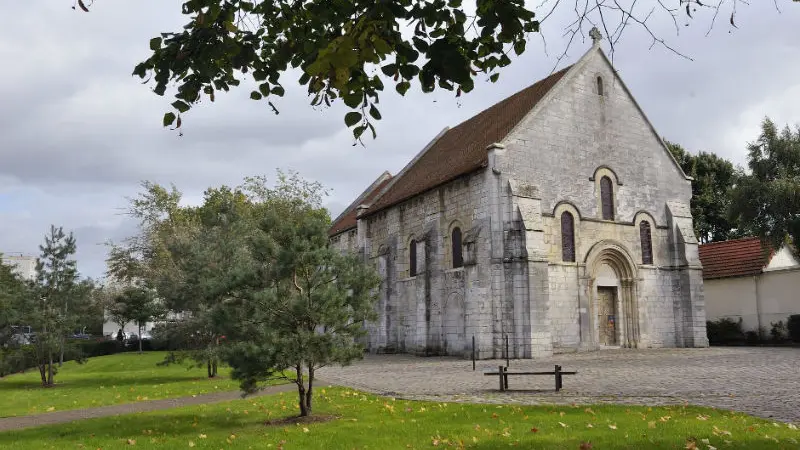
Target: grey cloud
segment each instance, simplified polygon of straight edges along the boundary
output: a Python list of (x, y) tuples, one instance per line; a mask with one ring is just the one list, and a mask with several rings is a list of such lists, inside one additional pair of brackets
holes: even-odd
[[(385, 169), (395, 174), (444, 127), (454, 125), (550, 73), (564, 45), (562, 29), (571, 14), (568, 7), (544, 23), (547, 55), (539, 35), (530, 36), (528, 51), (501, 74), (500, 81), (494, 84), (479, 80), (474, 91), (456, 100), (451, 92), (396, 94), (389, 83), (379, 106), (384, 119), (377, 123), (378, 139), (364, 138), (365, 146), (355, 145), (342, 120), (342, 106), (315, 111), (293, 73), (284, 76), (287, 97), (276, 101), (281, 114), (276, 117), (265, 103), (249, 100), (246, 87), (218, 96), (214, 105), (206, 101), (184, 117), (184, 136), (161, 128), (161, 116), (169, 107), (171, 93), (159, 98), (130, 74), (135, 64), (148, 55), (147, 41), (162, 31), (178, 30), (185, 21), (176, 4), (159, 0), (142, 0), (135, 2), (97, 2), (90, 14), (71, 11), (69, 2), (13, 2), (3, 11), (16, 18), (0, 30), (0, 60), (14, 62), (4, 65), (0, 86), (0, 218), (0, 251), (35, 251), (50, 223), (62, 224), (78, 236), (81, 271), (92, 276), (102, 275), (105, 247), (95, 244), (110, 239), (117, 240), (135, 231), (135, 224), (118, 215), (126, 197), (136, 195), (141, 179), (166, 184), (174, 182), (189, 201), (197, 201), (206, 186), (223, 184), (238, 185), (246, 175), (266, 174), (271, 180), (277, 168), (292, 169), (333, 189), (326, 203), (334, 217)], [(652, 25), (673, 44), (696, 59), (692, 63), (657, 47), (649, 51), (650, 40), (642, 31), (631, 28), (617, 48), (614, 61), (621, 75), (661, 134), (691, 150), (711, 150), (736, 161), (744, 161), (744, 138), (757, 131), (759, 117), (772, 114), (779, 121), (800, 121), (800, 108), (790, 95), (800, 93), (800, 66), (795, 28), (800, 18), (800, 7), (789, 4), (778, 15), (770, 2), (754, 3), (739, 10), (738, 29), (731, 32), (723, 19), (708, 39), (699, 19), (675, 37), (671, 22), (663, 18)], [(589, 43), (576, 41), (559, 68), (577, 59), (588, 47)], [(3, 194), (17, 199), (13, 210), (4, 210)]]

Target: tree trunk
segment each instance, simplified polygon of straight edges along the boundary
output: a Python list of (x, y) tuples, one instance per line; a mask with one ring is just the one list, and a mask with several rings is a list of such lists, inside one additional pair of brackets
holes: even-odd
[(138, 333), (139, 337), (138, 341), (139, 347), (139, 352), (141, 355), (142, 351), (142, 326), (141, 322), (138, 322)]
[(218, 372), (218, 362), (216, 357), (213, 359), (212, 366), (213, 377), (216, 377)]
[(312, 412), (312, 397), (314, 374), (314, 369), (313, 364), (308, 364), (308, 388), (305, 396), (307, 414), (308, 412), (309, 416)]
[(40, 356), (37, 361), (43, 388), (44, 387), (48, 386), (47, 385), (46, 362), (43, 361)]
[(53, 355), (51, 351), (47, 353), (49, 358), (48, 365), (48, 375), (47, 386), (49, 387), (53, 385)]
[(61, 335), (60, 344), (60, 352), (59, 363), (59, 367), (63, 366), (64, 357), (65, 337)]
[(213, 377), (212, 372), (212, 366), (211, 359), (208, 359), (207, 362), (207, 370), (208, 378), (212, 378)]
[(306, 391), (304, 383), (301, 364), (296, 364), (296, 379), (295, 381), (298, 387), (300, 414), (301, 417), (305, 417), (309, 415), (310, 411), (307, 406), (306, 401)]

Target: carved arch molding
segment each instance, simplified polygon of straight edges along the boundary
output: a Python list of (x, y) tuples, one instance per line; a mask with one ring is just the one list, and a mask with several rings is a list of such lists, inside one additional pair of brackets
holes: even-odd
[[(592, 323), (591, 330), (597, 330), (596, 317), (595, 311), (598, 306), (598, 295), (596, 281), (600, 268), (604, 265), (609, 266), (614, 272), (619, 283), (617, 291), (618, 303), (621, 307), (619, 313), (622, 326), (617, 332), (619, 345), (629, 348), (638, 348), (640, 337), (638, 289), (638, 279), (636, 265), (631, 255), (624, 246), (614, 241), (601, 241), (593, 246), (588, 253), (585, 262), (585, 274), (589, 280), (589, 292), (591, 297), (589, 303), (591, 312), (589, 316)], [(598, 339), (595, 332), (592, 332), (593, 340)]]

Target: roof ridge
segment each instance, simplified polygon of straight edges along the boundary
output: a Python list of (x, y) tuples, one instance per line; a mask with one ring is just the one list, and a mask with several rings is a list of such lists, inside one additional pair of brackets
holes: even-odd
[(488, 158), (486, 147), (505, 138), (517, 124), (529, 114), (537, 104), (575, 64), (572, 64), (558, 71), (552, 72), (547, 76), (482, 110), (455, 126), (442, 131), (397, 174), (379, 196), (374, 200), (366, 214), (371, 214), (420, 194), (428, 190), (466, 174), (471, 173), (485, 166)]
[(714, 246), (719, 246), (727, 243), (740, 242), (758, 240), (762, 240), (758, 237), (754, 236), (745, 237), (720, 241), (711, 242), (699, 245), (701, 247)]

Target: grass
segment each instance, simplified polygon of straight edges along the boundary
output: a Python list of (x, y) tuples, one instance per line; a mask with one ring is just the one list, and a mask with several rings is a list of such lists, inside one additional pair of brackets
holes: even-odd
[(67, 424), (0, 433), (0, 448), (31, 449), (129, 449), (133, 446), (145, 449), (298, 449), (385, 449), (456, 448), (489, 449), (512, 447), (526, 448), (579, 449), (796, 449), (800, 447), (800, 433), (796, 426), (757, 419), (743, 414), (698, 407), (556, 406), (521, 407), (506, 405), (413, 402), (373, 396), (341, 388), (316, 389), (315, 415), (336, 415), (337, 419), (327, 422), (276, 425), (266, 426), (264, 421), (292, 415), (296, 410), (295, 394), (286, 393), (216, 404), (180, 408), (164, 411), (81, 421)]
[(184, 365), (156, 366), (165, 356), (166, 352), (146, 352), (141, 354), (135, 353), (124, 353), (115, 355), (91, 358), (86, 363), (66, 362), (58, 371), (55, 377), (56, 386), (46, 389), (42, 388), (38, 371), (35, 367), (23, 374), (16, 374), (0, 379), (1, 417), (35, 414), (44, 412), (93, 407), (149, 400), (196, 395), (238, 389), (238, 383), (229, 378), (229, 369), (220, 368), (218, 378), (208, 380), (205, 368), (188, 368)]

